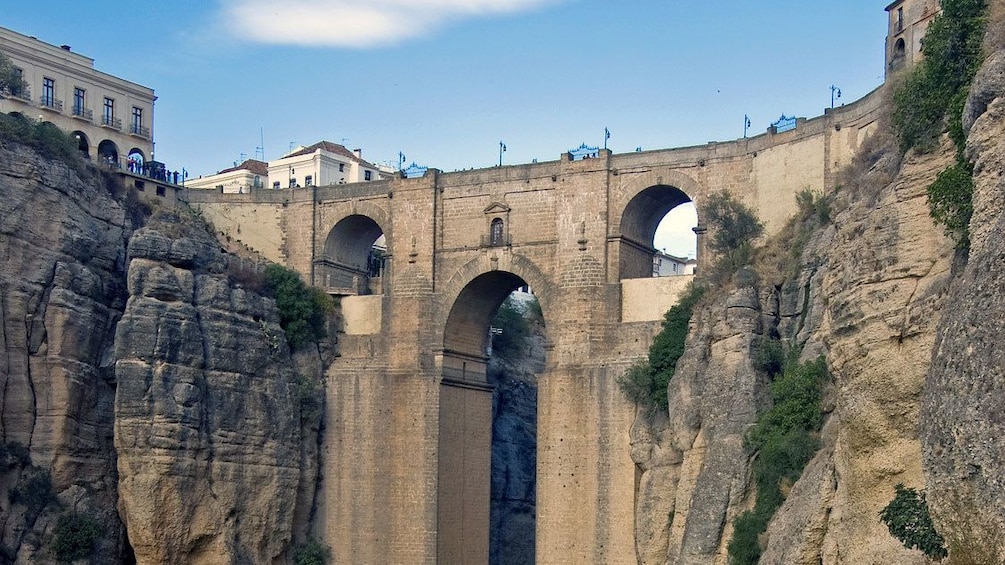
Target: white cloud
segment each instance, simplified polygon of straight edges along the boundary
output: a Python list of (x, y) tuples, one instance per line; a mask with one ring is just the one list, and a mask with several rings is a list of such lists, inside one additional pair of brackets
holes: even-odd
[(564, 0), (225, 0), (222, 15), (234, 34), (248, 40), (265, 43), (312, 46), (364, 48), (388, 45), (432, 33), (446, 22), (463, 18), (517, 12)]

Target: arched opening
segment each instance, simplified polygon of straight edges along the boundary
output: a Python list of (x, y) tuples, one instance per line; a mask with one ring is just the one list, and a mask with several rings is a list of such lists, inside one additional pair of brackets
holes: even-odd
[(140, 174), (144, 172), (145, 160), (144, 152), (137, 148), (132, 148), (127, 155), (127, 163), (129, 171), (135, 174)]
[(522, 278), (510, 272), (494, 271), (475, 277), (459, 294), (449, 313), (445, 329), (439, 409), (438, 512), (437, 564), (491, 563), (533, 563), (536, 496), (536, 375), (544, 369), (544, 322), (540, 307)]
[(898, 38), (895, 43), (894, 52), (894, 58), (901, 58), (905, 56), (906, 52), (906, 44), (904, 38)]
[(386, 240), (382, 229), (374, 220), (366, 216), (356, 214), (348, 216), (337, 223), (328, 234), (325, 244), (323, 256), (315, 264), (317, 276), (321, 286), (336, 294), (382, 294), (382, 278), (387, 270), (390, 257)]
[(690, 197), (678, 188), (667, 185), (655, 185), (644, 190), (634, 197), (626, 207), (621, 219), (620, 228), (619, 267), (620, 279), (630, 279), (693, 273), (697, 262), (698, 245), (695, 230), (698, 225), (697, 213)]
[(119, 163), (119, 151), (117, 145), (113, 142), (109, 140), (103, 140), (98, 146), (98, 155), (100, 160), (104, 163), (110, 166), (117, 167)]
[(84, 132), (78, 130), (73, 132), (71, 135), (75, 140), (77, 145), (77, 149), (82, 153), (85, 158), (90, 159), (90, 143), (88, 138)]

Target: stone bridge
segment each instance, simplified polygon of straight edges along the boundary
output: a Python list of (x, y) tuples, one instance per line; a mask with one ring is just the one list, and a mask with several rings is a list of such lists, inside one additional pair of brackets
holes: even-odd
[[(796, 210), (794, 193), (807, 188), (822, 192), (876, 124), (879, 93), (855, 103), (797, 123), (795, 130), (703, 146), (613, 155), (603, 149), (593, 158), (574, 160), (566, 153), (558, 161), (445, 173), (430, 168), (423, 177), (304, 189), (231, 194), (189, 192), (187, 199), (221, 230), (270, 258), (298, 270), (315, 284), (340, 295), (344, 323), (339, 356), (328, 372), (323, 488), (317, 516), (338, 563), (488, 563), (491, 391), (485, 377), (488, 324), (495, 310), (512, 290), (528, 284), (541, 302), (548, 338), (546, 368), (539, 377), (536, 542), (538, 563), (635, 563), (634, 516), (636, 469), (630, 456), (629, 431), (636, 412), (615, 383), (626, 367), (645, 353), (684, 278), (651, 278), (654, 231), (666, 212), (693, 200), (701, 223), (704, 201), (714, 192), (726, 190), (758, 212), (770, 235)], [(367, 263), (371, 246), (383, 234), (388, 253), (380, 270)], [(707, 257), (699, 234), (699, 271)]]

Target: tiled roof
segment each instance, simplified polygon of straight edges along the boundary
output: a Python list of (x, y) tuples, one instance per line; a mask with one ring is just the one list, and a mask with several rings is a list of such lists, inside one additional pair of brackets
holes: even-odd
[(247, 159), (239, 165), (227, 169), (221, 170), (218, 174), (226, 173), (241, 170), (247, 170), (252, 173), (257, 175), (264, 176), (268, 176), (268, 164), (265, 162), (252, 159)]
[(376, 166), (358, 157), (351, 151), (346, 148), (342, 145), (327, 141), (321, 141), (303, 148), (286, 155), (282, 157), (285, 158), (313, 154), (316, 150), (321, 149), (327, 152), (332, 153), (346, 157), (358, 163), (363, 166), (376, 169)]

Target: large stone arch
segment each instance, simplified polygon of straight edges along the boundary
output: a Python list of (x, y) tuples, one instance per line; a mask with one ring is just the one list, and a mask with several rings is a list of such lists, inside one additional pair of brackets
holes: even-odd
[[(493, 272), (502, 271), (514, 275), (531, 287), (541, 306), (547, 327), (548, 315), (552, 310), (555, 298), (554, 283), (533, 261), (523, 255), (510, 253), (490, 254), (486, 253), (468, 262), (456, 270), (443, 284), (438, 311), (444, 318), (437, 320), (436, 343), (447, 345), (446, 331), (451, 313), (463, 291), (479, 276)], [(489, 313), (489, 319), (497, 306), (497, 302)]]
[(437, 563), (485, 563), (489, 561), (490, 499), (492, 416), (492, 390), (485, 373), (487, 359), (485, 353), (491, 320), (498, 307), (513, 290), (525, 284), (541, 290), (542, 312), (551, 305), (551, 283), (535, 264), (521, 255), (486, 253), (462, 266), (450, 277), (442, 301), (446, 315), (438, 325), (443, 346), (440, 357), (438, 453), (437, 464)]
[(648, 277), (652, 274), (653, 246), (653, 237), (660, 222), (669, 211), (684, 203), (693, 202), (698, 216), (700, 233), (702, 213), (700, 201), (703, 195), (700, 185), (692, 178), (677, 171), (670, 170), (661, 172), (649, 172), (634, 179), (618, 194), (618, 198), (612, 204), (612, 220), (609, 225), (609, 240), (617, 244), (615, 254), (618, 261), (611, 266), (618, 272), (617, 280)]
[(381, 266), (375, 271), (371, 252), (374, 242), (384, 236), (388, 259), (392, 252), (393, 239), (388, 230), (390, 224), (386, 210), (369, 203), (351, 203), (334, 212), (326, 214), (325, 228), (322, 232), (324, 238), (320, 243), (319, 257), (315, 261), (315, 272), (316, 282), (330, 291), (358, 294), (382, 293), (382, 279), (387, 269), (381, 258)]

